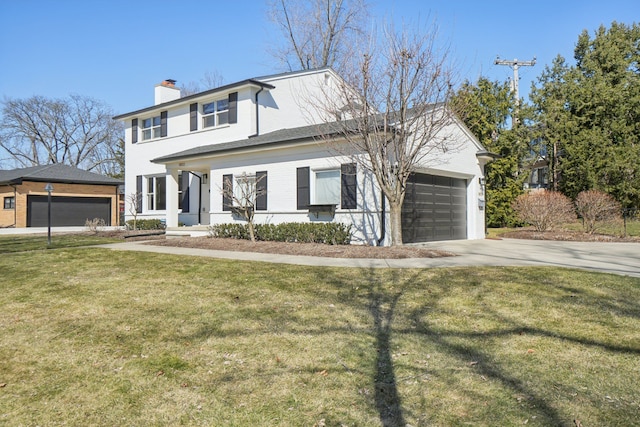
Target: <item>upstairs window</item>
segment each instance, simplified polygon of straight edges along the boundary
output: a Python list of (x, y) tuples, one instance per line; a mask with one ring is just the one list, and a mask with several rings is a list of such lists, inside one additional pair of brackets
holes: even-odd
[(228, 99), (223, 99), (204, 104), (203, 105), (203, 128), (221, 126), (229, 123), (229, 103)]
[(153, 139), (161, 137), (161, 116), (155, 116), (155, 117), (144, 119), (142, 121), (142, 140), (146, 140)]

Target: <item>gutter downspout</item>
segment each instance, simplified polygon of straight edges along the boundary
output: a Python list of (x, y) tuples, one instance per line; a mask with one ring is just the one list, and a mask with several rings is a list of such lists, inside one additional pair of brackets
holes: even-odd
[(381, 191), (381, 236), (377, 241), (377, 246), (381, 246), (381, 245), (385, 238), (386, 232), (386, 198), (384, 194), (385, 193)]
[(259, 94), (265, 89), (263, 87), (259, 87), (261, 88), (256, 92), (255, 97), (256, 118), (256, 130), (255, 134), (249, 136), (249, 138), (259, 136), (259, 107), (258, 98)]

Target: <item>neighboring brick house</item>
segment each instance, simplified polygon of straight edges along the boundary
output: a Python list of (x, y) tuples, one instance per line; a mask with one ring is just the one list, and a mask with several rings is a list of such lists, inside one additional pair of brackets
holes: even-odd
[[(226, 185), (235, 191), (237, 182), (252, 182), (261, 184), (260, 196), (255, 199), (255, 223), (310, 222), (339, 222), (352, 225), (353, 241), (369, 244), (390, 244), (389, 215), (379, 188), (372, 174), (354, 162), (354, 156), (341, 155), (335, 148), (345, 142), (320, 115), (313, 101), (337, 90), (343, 80), (330, 68), (316, 69), (252, 78), (183, 97), (174, 80), (167, 80), (156, 86), (154, 105), (116, 116), (125, 125), (125, 183), (127, 200), (137, 200), (134, 206), (126, 206), (126, 219), (132, 219), (131, 210), (137, 210), (137, 218), (153, 218), (165, 220), (170, 233), (179, 225), (208, 225), (243, 221), (233, 212), (231, 200), (223, 194)], [(442, 133), (461, 149), (427, 154), (415, 165), (415, 173), (408, 185), (402, 216), (404, 242), (458, 239), (483, 239), (485, 234), (484, 213), (484, 166), (489, 160), (485, 149), (459, 119), (453, 117)], [(323, 136), (335, 137), (330, 145)]]
[(118, 187), (122, 185), (122, 181), (90, 172), (63, 164), (53, 164), (10, 170), (0, 170), (0, 200), (2, 204), (0, 211), (0, 228), (13, 227), (19, 228), (48, 226), (48, 192), (44, 189), (48, 182), (53, 186), (51, 217), (52, 226), (84, 226), (87, 219), (102, 218), (108, 226), (118, 225), (119, 194)]

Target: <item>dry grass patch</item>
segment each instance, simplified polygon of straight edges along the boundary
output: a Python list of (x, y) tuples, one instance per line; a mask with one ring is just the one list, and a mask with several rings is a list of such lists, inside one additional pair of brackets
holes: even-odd
[(313, 425), (323, 420), (325, 425), (535, 425), (570, 425), (576, 417), (585, 425), (633, 425), (639, 408), (637, 390), (640, 343), (640, 279), (551, 268), (479, 268), (416, 270), (371, 270), (299, 267), (91, 249), (71, 249), (4, 255), (0, 261), (0, 341), (0, 424), (18, 425)]

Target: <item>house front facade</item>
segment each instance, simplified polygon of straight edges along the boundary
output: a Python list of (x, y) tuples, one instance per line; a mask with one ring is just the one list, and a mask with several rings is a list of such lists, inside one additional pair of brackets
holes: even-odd
[[(117, 116), (126, 125), (125, 171), (126, 219), (157, 218), (165, 220), (170, 230), (179, 225), (210, 225), (243, 221), (234, 208), (228, 189), (237, 187), (249, 180), (260, 190), (255, 196), (255, 223), (264, 223), (334, 221), (352, 225), (353, 242), (368, 244), (390, 244), (388, 216), (381, 192), (373, 176), (361, 167), (357, 155), (346, 155), (336, 147), (346, 143), (314, 107), (313, 101), (331, 92), (331, 88), (341, 83), (340, 78), (330, 67), (249, 79), (184, 97), (171, 79), (155, 87), (155, 105)], [(408, 186), (403, 211), (403, 241), (408, 242), (457, 239), (478, 239), (484, 237), (484, 164), (490, 159), (475, 137), (457, 120), (452, 120), (445, 131), (458, 142), (459, 149), (451, 153), (441, 153), (439, 161), (418, 164)]]

